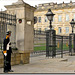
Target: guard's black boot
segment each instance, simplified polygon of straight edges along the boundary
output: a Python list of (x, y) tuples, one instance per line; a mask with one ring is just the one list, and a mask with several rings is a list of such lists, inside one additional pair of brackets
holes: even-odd
[(8, 73), (8, 71), (4, 71), (4, 73)]
[(15, 72), (13, 70), (9, 70), (8, 72)]

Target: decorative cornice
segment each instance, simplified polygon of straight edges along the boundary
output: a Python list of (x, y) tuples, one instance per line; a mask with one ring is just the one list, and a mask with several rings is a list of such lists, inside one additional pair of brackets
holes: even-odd
[[(39, 4), (36, 11), (44, 11), (49, 9), (49, 8), (54, 10), (57, 9), (64, 9), (71, 8), (75, 8), (75, 2), (70, 1), (70, 3), (64, 3), (64, 2), (59, 4), (55, 3), (51, 3), (53, 2), (49, 3)], [(43, 7), (43, 8), (42, 9), (42, 7)]]

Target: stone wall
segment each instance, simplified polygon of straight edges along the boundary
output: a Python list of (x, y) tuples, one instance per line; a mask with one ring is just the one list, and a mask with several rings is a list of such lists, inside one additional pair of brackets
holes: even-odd
[[(28, 64), (29, 62), (30, 54), (28, 53), (23, 54), (24, 60), (22, 64), (21, 59), (21, 55), (18, 51), (14, 51), (12, 55), (11, 56), (11, 65), (13, 65), (24, 64)], [(4, 63), (4, 59), (2, 58), (4, 58), (2, 53), (0, 51), (0, 68), (3, 67)]]

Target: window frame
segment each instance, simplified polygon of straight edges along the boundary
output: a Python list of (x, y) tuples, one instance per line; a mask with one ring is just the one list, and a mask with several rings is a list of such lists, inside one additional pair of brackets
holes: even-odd
[[(59, 26), (58, 28), (58, 32), (59, 34), (62, 33), (62, 28), (60, 27)], [(60, 28), (60, 33), (59, 31), (59, 28)]]
[(48, 20), (46, 16), (44, 20), (46, 22), (48, 22)]
[[(66, 35), (67, 34), (69, 33), (69, 27), (65, 27), (66, 31)], [(68, 30), (68, 33), (67, 31)], [(68, 28), (68, 29), (67, 29), (67, 28)]]
[[(66, 14), (65, 18), (66, 16), (65, 20), (66, 18), (66, 22), (67, 22), (71, 19), (69, 19), (69, 14)], [(68, 17), (67, 18), (67, 16), (68, 16)], [(67, 21), (67, 19), (68, 19), (68, 20)]]
[(38, 17), (38, 22), (41, 23), (41, 17)]
[(62, 22), (62, 15), (58, 15), (58, 22)]

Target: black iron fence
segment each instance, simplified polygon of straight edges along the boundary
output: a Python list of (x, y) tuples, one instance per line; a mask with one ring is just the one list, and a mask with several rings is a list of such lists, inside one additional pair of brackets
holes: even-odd
[[(63, 54), (69, 53), (71, 55), (73, 51), (71, 51), (73, 49), (73, 44), (71, 44), (71, 41), (73, 43), (73, 37), (71, 39), (70, 36), (61, 36), (61, 35), (55, 35), (55, 32), (54, 35), (51, 35), (51, 34), (47, 35), (46, 33), (48, 32), (45, 32), (45, 31), (34, 31), (34, 51), (31, 53), (31, 56), (46, 55), (47, 57), (54, 57), (55, 56), (56, 57), (57, 55), (60, 55), (61, 56), (61, 59), (63, 57)], [(53, 46), (50, 44), (53, 43)], [(52, 37), (52, 39), (50, 40), (51, 37)], [(49, 39), (48, 37), (50, 37)], [(54, 42), (51, 41), (54, 41)], [(72, 45), (72, 48), (71, 48)], [(47, 37), (47, 36), (49, 36)], [(53, 38), (55, 38), (53, 39)], [(52, 33), (52, 32), (51, 32)], [(48, 47), (49, 46), (49, 47)]]
[(64, 36), (56, 35), (56, 55), (59, 55), (60, 53), (62, 59), (63, 55), (63, 54), (68, 53), (69, 53), (69, 36)]
[[(6, 12), (1, 11), (0, 14), (0, 49), (3, 49), (3, 40), (6, 34), (7, 28), (8, 28), (7, 25), (11, 25), (16, 26), (16, 15), (7, 14)], [(12, 46), (15, 45), (16, 44), (12, 44)], [(14, 46), (14, 47), (15, 47), (16, 46)]]
[(70, 36), (66, 36), (56, 35), (56, 31), (54, 30), (48, 30), (46, 33), (46, 57), (56, 57), (56, 55), (61, 55), (61, 58), (63, 58), (63, 54), (67, 53), (72, 54), (72, 47), (70, 47), (74, 44), (71, 43), (73, 39), (69, 37), (72, 37)]
[(40, 31), (34, 30), (34, 50), (31, 54), (31, 56), (46, 55), (46, 32), (44, 31)]

